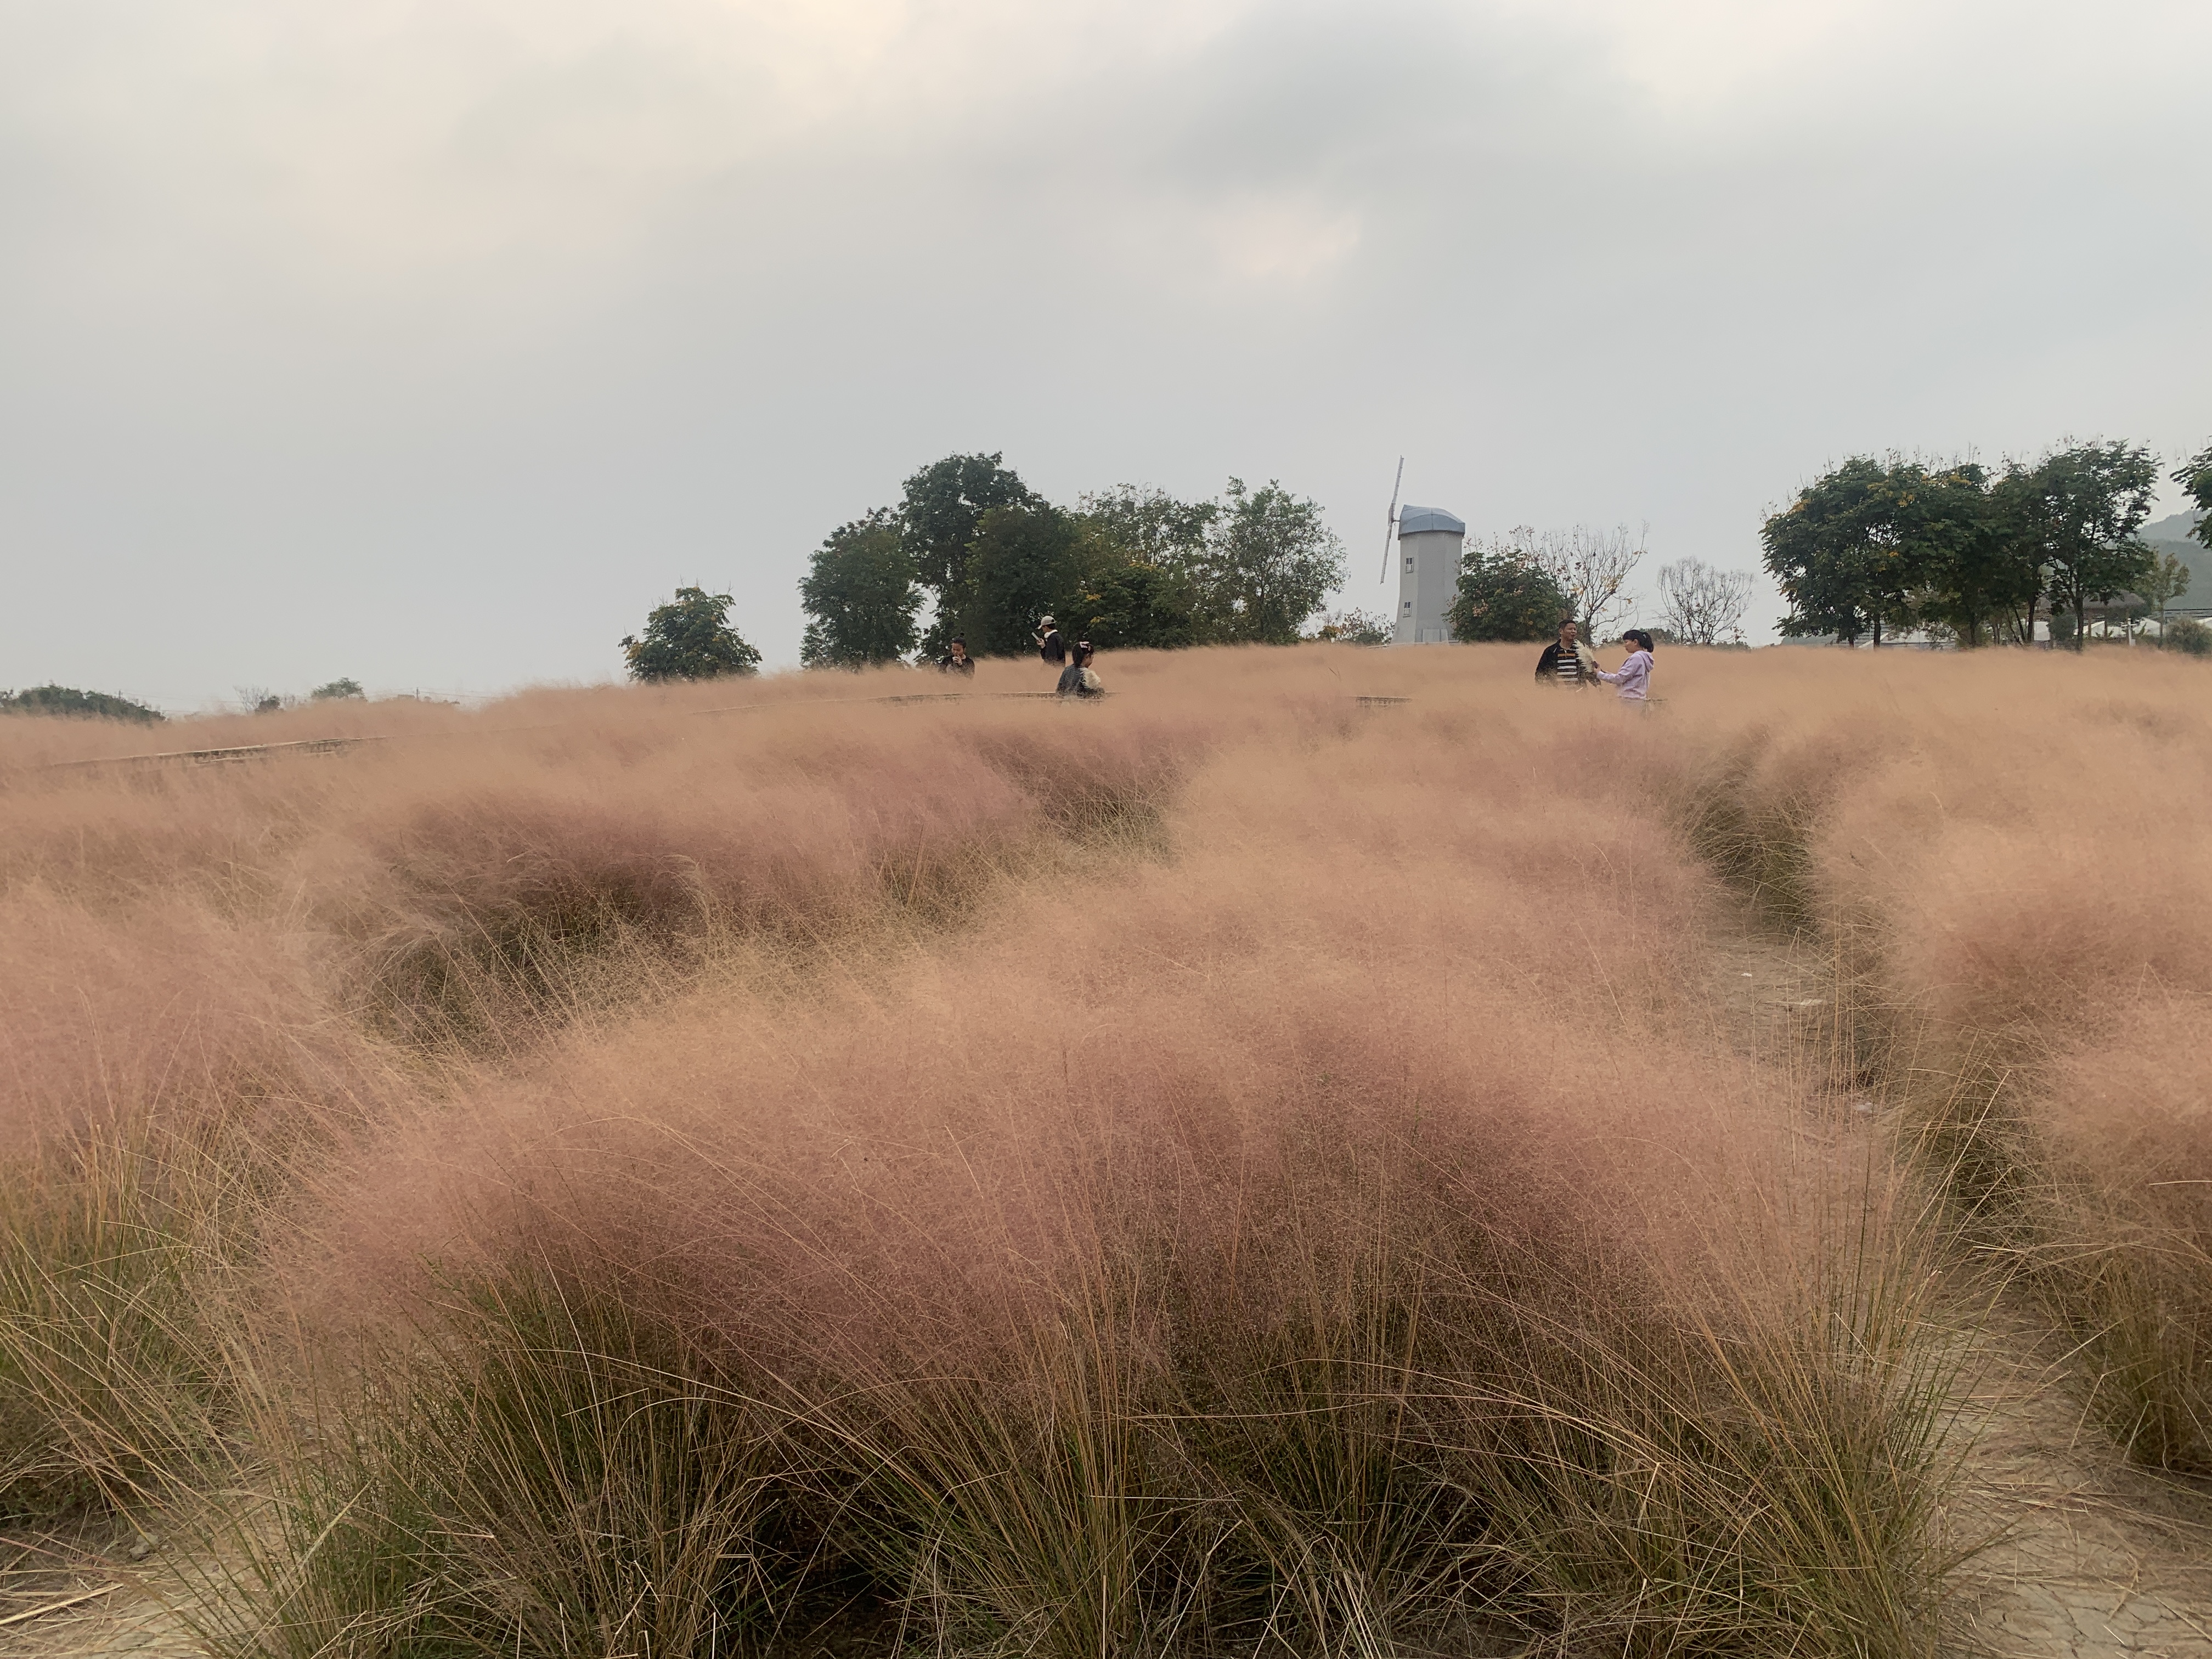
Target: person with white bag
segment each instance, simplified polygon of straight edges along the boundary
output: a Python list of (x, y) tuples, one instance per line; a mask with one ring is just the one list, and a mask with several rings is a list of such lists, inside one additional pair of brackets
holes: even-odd
[(1056, 689), (1061, 697), (1092, 698), (1104, 695), (1103, 684), (1091, 665), (1095, 653), (1091, 642), (1079, 640), (1073, 647), (1070, 661), (1060, 676)]

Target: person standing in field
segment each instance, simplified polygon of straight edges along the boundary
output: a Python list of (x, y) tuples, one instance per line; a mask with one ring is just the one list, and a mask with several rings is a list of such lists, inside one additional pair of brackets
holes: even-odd
[(1053, 617), (1047, 615), (1041, 619), (1040, 630), (1035, 636), (1040, 651), (1041, 659), (1047, 665), (1058, 666), (1064, 665), (1067, 659), (1066, 646)]
[(1071, 660), (1060, 676), (1056, 690), (1060, 697), (1091, 698), (1103, 696), (1103, 683), (1091, 665), (1095, 653), (1090, 641), (1082, 641), (1076, 645)]
[(1654, 662), (1652, 635), (1644, 630), (1633, 629), (1625, 632), (1622, 642), (1634, 647), (1618, 672), (1609, 673), (1599, 669), (1595, 671), (1596, 679), (1617, 686), (1620, 702), (1642, 708), (1648, 703), (1650, 678)]
[(964, 639), (956, 637), (950, 641), (948, 653), (937, 665), (940, 673), (958, 675), (972, 679), (975, 672), (975, 660), (969, 654)]
[(1560, 622), (1558, 640), (1544, 647), (1535, 669), (1535, 680), (1538, 684), (1585, 686), (1595, 684), (1598, 670), (1595, 656), (1580, 642), (1578, 626), (1571, 618)]

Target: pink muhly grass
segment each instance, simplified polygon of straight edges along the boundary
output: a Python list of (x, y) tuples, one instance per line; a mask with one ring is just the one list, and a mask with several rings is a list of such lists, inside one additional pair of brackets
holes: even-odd
[[(1942, 1574), (1927, 1508), (1939, 1485), (1911, 1263), (1921, 1242), (1867, 1149), (1813, 1133), (1770, 1069), (1732, 1050), (1705, 996), (1711, 935), (1738, 922), (1714, 848), (1750, 848), (1820, 907), (1881, 908), (1830, 866), (1839, 791), (1817, 758), (1836, 721), (1895, 718), (1870, 671), (1935, 702), (1984, 695), (1955, 665), (1663, 653), (1664, 713), (1633, 725), (1604, 699), (1532, 695), (1521, 649), (1388, 653), (1320, 647), (1120, 657), (1107, 703), (863, 702), (916, 687), (896, 672), (645, 691), (538, 692), (477, 713), (378, 705), (331, 713), (360, 749), (222, 769), (30, 774), (33, 761), (120, 753), (109, 732), (0, 732), (0, 879), (67, 937), (33, 1048), (51, 1121), (200, 1121), (155, 1076), (180, 1051), (216, 1116), (258, 1103), (236, 1161), (269, 1187), (182, 1280), (239, 1291), (218, 1346), (258, 1357), (206, 1420), (254, 1423), (283, 1520), (228, 1543), (270, 1571), (251, 1597), (315, 1594), (323, 1622), (230, 1627), (228, 1651), (309, 1651), (339, 1631), (442, 1631), (503, 1650), (720, 1641), (715, 1619), (797, 1604), (841, 1571), (935, 1637), (1081, 1653), (1270, 1639), (1365, 1654), (1498, 1616), (1557, 1638), (1802, 1651), (1900, 1651), (1934, 1626)], [(79, 990), (128, 1031), (129, 1086), (107, 1090), (65, 1006)], [(207, 726), (222, 741), (324, 734), (313, 710)], [(708, 1443), (740, 1448), (713, 1492), (666, 1474)], [(634, 1388), (667, 1430), (635, 1439), (608, 1403)], [(704, 1565), (700, 1539), (768, 1575), (740, 1592)], [(301, 1436), (310, 1384), (343, 1403), (331, 1435)], [(1025, 665), (988, 664), (975, 689), (1040, 690)], [(264, 1159), (289, 1121), (307, 1156)]]

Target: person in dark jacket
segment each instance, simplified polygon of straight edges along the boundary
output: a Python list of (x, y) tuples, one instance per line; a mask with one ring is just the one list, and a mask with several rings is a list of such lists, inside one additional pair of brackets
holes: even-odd
[(1085, 640), (1075, 646), (1071, 659), (1060, 676), (1056, 689), (1059, 696), (1066, 697), (1091, 698), (1103, 696), (1103, 684), (1091, 665), (1095, 653), (1090, 641)]
[(973, 678), (975, 665), (975, 661), (969, 654), (964, 640), (956, 637), (950, 641), (947, 654), (937, 664), (939, 672)]
[(1544, 647), (1535, 669), (1536, 684), (1592, 687), (1596, 684), (1597, 664), (1594, 654), (1579, 641), (1577, 624), (1571, 618), (1560, 623), (1558, 640)]
[(1067, 653), (1066, 644), (1054, 618), (1048, 615), (1041, 619), (1040, 630), (1035, 636), (1040, 650), (1041, 659), (1048, 665), (1058, 666), (1066, 663)]

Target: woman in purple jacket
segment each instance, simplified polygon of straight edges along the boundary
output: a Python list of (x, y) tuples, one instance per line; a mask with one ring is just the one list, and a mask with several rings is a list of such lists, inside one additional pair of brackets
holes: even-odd
[(1635, 647), (1617, 672), (1597, 672), (1597, 679), (1617, 686), (1620, 701), (1641, 706), (1648, 702), (1650, 678), (1654, 661), (1652, 636), (1644, 630), (1633, 629), (1625, 632), (1623, 641)]

